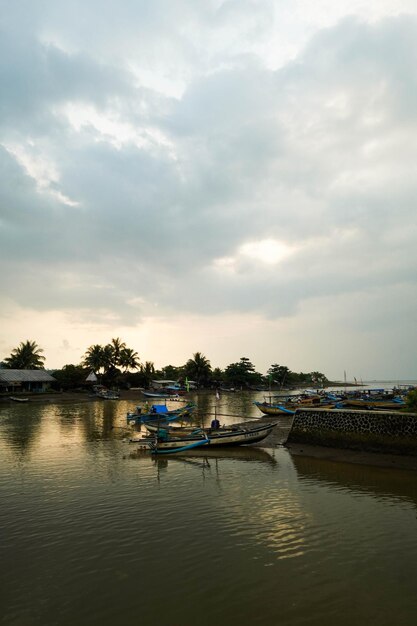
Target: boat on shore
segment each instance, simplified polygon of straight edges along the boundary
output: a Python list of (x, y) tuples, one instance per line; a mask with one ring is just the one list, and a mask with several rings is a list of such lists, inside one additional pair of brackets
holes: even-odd
[(10, 401), (17, 402), (25, 403), (29, 401), (29, 398), (25, 397), (21, 397), (11, 396), (9, 398)]
[(237, 425), (224, 428), (214, 429), (197, 429), (193, 432), (186, 432), (180, 433), (181, 429), (176, 429), (175, 434), (165, 429), (161, 429), (152, 436), (136, 439), (130, 439), (128, 443), (133, 443), (138, 445), (138, 450), (146, 450), (156, 453), (166, 450), (173, 452), (183, 451), (191, 446), (199, 447), (201, 445), (206, 445), (210, 447), (249, 445), (259, 442), (266, 438), (276, 426), (277, 422), (252, 425)]

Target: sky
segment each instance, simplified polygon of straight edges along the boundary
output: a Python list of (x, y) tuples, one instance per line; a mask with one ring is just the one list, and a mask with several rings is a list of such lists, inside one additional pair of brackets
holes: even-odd
[(319, 371), (334, 379), (417, 379), (417, 6), (414, 0), (151, 0), (0, 0), (0, 361), (24, 340), (34, 341), (44, 350), (46, 369), (79, 363), (89, 346), (119, 338), (138, 353), (141, 362), (152, 361), (156, 367), (184, 364), (198, 350), (221, 369), (245, 356), (264, 374), (272, 364), (285, 365), (295, 372)]

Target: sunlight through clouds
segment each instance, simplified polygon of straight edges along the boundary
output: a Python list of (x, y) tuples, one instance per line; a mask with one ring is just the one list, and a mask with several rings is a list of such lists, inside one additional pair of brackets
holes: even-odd
[[(296, 371), (319, 370), (329, 376), (366, 361), (368, 376), (389, 376), (393, 360), (404, 379), (417, 370), (413, 341), (417, 303), (417, 257), (415, 217), (417, 136), (415, 62), (417, 55), (417, 8), (413, 0), (316, 0), (227, 2), (219, 1), (152, 3), (47, 0), (43, 2), (8, 3), (0, 40), (0, 183), (0, 346), (6, 353), (22, 340), (33, 339), (48, 350), (48, 366), (63, 365), (62, 339), (68, 339), (74, 363), (90, 343), (107, 343), (112, 336), (120, 336), (141, 354), (143, 340), (155, 353), (146, 352), (147, 361), (187, 359), (182, 349), (205, 351), (214, 366), (247, 355), (261, 371), (284, 358)], [(162, 326), (164, 339), (171, 336), (172, 359), (160, 344)], [(338, 351), (327, 341), (326, 328), (338, 337)], [(374, 362), (364, 338), (372, 337)]]

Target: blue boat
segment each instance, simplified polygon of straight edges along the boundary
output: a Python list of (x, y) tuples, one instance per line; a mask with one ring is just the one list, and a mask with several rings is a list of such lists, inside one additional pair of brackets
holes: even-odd
[(171, 410), (170, 411), (166, 405), (158, 404), (151, 405), (151, 410), (148, 412), (142, 413), (142, 408), (138, 406), (135, 413), (127, 413), (127, 421), (132, 422), (133, 421), (138, 424), (148, 421), (161, 420), (168, 422), (183, 418), (188, 417), (195, 408), (195, 403), (188, 403), (188, 404), (177, 409)]

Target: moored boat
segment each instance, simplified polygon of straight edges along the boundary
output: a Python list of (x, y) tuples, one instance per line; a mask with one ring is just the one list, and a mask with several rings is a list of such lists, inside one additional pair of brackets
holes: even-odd
[(166, 399), (170, 398), (170, 394), (166, 392), (156, 392), (146, 391), (142, 390), (142, 395), (148, 398), (166, 398)]
[(256, 401), (254, 403), (261, 412), (267, 415), (294, 415), (296, 410), (300, 408), (323, 408), (332, 409), (336, 407), (336, 403), (328, 400), (320, 396), (297, 395), (288, 395), (284, 396), (271, 396), (269, 401), (260, 402)]
[(170, 421), (186, 417), (188, 417), (195, 408), (195, 403), (189, 403), (186, 405), (170, 411), (166, 405), (159, 404), (161, 405), (156, 404), (152, 405), (150, 411), (143, 412), (142, 407), (138, 406), (136, 408), (136, 412), (126, 414), (128, 422), (134, 421), (137, 423), (142, 423), (151, 420), (159, 420)]
[(95, 394), (97, 398), (106, 400), (107, 399), (112, 400), (119, 399), (121, 395), (117, 392), (110, 390), (100, 390)]
[(272, 423), (251, 425), (239, 425), (224, 429), (220, 428), (215, 430), (207, 429), (198, 429), (193, 433), (185, 433), (181, 435), (180, 433), (160, 432), (151, 437), (136, 439), (129, 439), (130, 443), (138, 444), (138, 450), (154, 450), (156, 445), (158, 450), (166, 450), (177, 451), (195, 443), (200, 442), (207, 440), (207, 445), (211, 447), (218, 446), (227, 446), (246, 445), (256, 443), (263, 440), (271, 433), (277, 422)]

